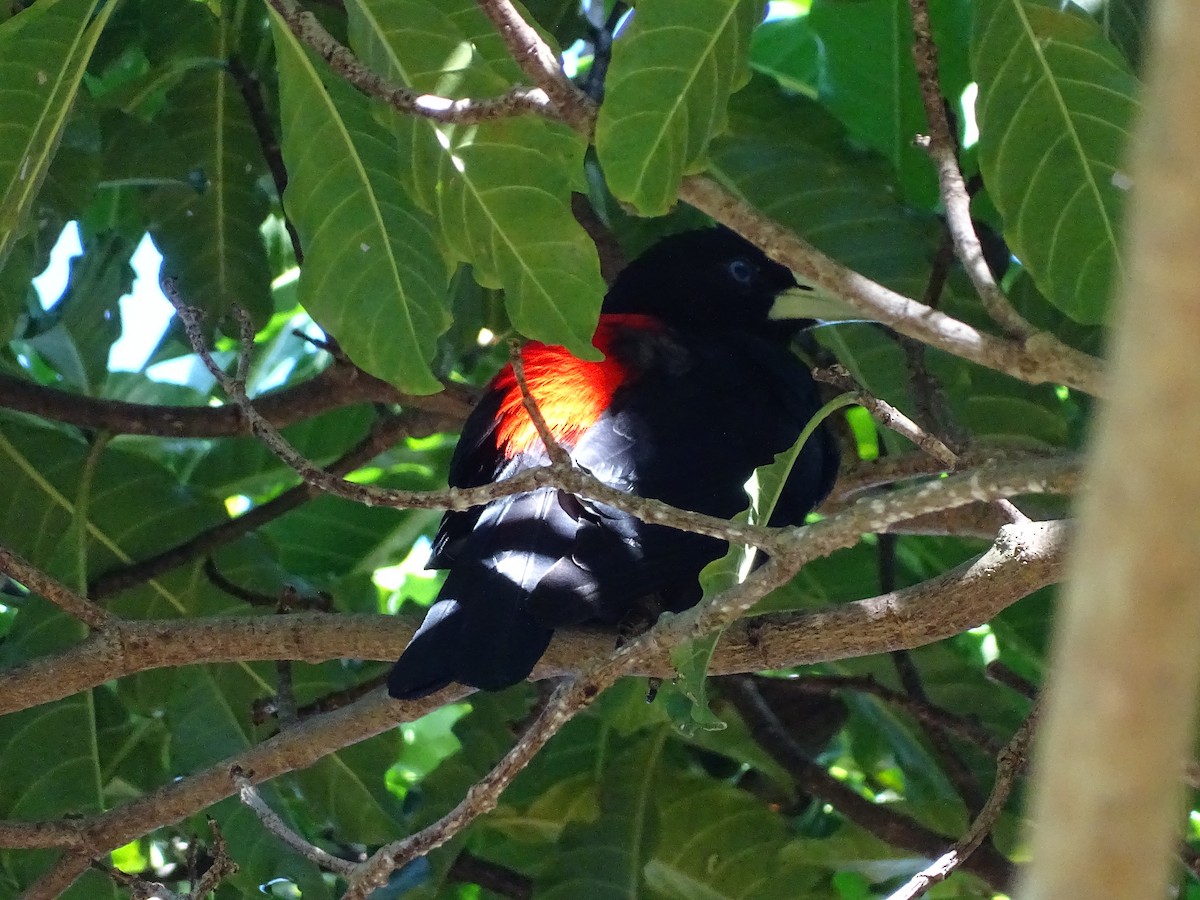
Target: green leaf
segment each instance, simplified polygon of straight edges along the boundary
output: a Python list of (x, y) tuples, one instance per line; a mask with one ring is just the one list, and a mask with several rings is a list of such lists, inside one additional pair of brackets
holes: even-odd
[(553, 900), (582, 897), (618, 900), (643, 896), (642, 871), (657, 843), (658, 813), (658, 792), (663, 776), (664, 748), (669, 731), (661, 727), (643, 736), (628, 746), (606, 766), (601, 787), (600, 816), (593, 822), (568, 824), (556, 847), (552, 864), (538, 880), (537, 896)]
[(631, 25), (614, 44), (612, 61), (596, 129), (596, 148), (610, 188), (617, 197), (632, 204), (644, 215), (663, 215), (674, 204), (683, 175), (702, 170), (710, 139), (725, 128), (727, 98), (749, 80), (748, 59), (751, 30), (763, 19), (763, 4), (754, 0), (644, 0), (638, 4)]
[(821, 70), (821, 44), (814, 33), (807, 16), (765, 22), (753, 31), (750, 53), (750, 64), (754, 71), (772, 77), (785, 89), (817, 99)]
[(713, 142), (709, 173), (770, 217), (786, 225), (838, 261), (893, 288), (920, 297), (941, 230), (935, 216), (917, 214), (897, 201), (895, 177), (880, 157), (851, 150), (843, 127), (815, 102), (803, 97), (787, 96), (766, 78), (758, 77), (730, 103), (730, 131)]
[(798, 866), (784, 864), (780, 855), (787, 839), (782, 820), (749, 794), (727, 785), (698, 779), (677, 778), (659, 787), (661, 829), (655, 851), (645, 870), (646, 883), (655, 896), (693, 900), (750, 900), (772, 900), (814, 895), (800, 886), (804, 884)]
[[(826, 418), (837, 410), (854, 403), (853, 394), (845, 393), (827, 402), (815, 413), (791, 447), (775, 455), (774, 462), (756, 469), (750, 481), (750, 508), (735, 519), (760, 524), (769, 522), (791, 471), (805, 443)], [(677, 687), (682, 695), (691, 701), (690, 717), (697, 727), (707, 730), (722, 730), (727, 726), (709, 708), (705, 684), (708, 667), (722, 632), (716, 631), (676, 646), (671, 652), (671, 661), (678, 674)], [(721, 558), (707, 564), (699, 575), (705, 600), (745, 580), (758, 554), (755, 548), (731, 545), (729, 551)], [(688, 734), (689, 724), (680, 718), (676, 723)]]
[[(849, 4), (835, 0), (814, 0), (806, 25), (815, 35), (821, 49), (822, 64), (817, 82), (823, 104), (846, 125), (852, 135), (885, 156), (891, 163), (909, 198), (918, 205), (932, 207), (938, 203), (937, 175), (926, 154), (913, 144), (915, 135), (929, 132), (912, 55), (913, 32), (907, 0), (863, 0)], [(930, 12), (939, 52), (939, 69), (944, 95), (953, 102), (960, 96), (968, 81), (965, 51), (969, 29), (969, 4), (960, 0), (934, 0)]]
[(134, 275), (128, 261), (136, 248), (118, 234), (107, 233), (87, 241), (82, 255), (74, 257), (70, 263), (70, 279), (66, 291), (52, 311), (60, 318), (55, 326), (28, 341), (63, 377), (66, 382), (86, 392), (95, 392), (107, 376), (109, 351), (122, 332), (118, 300), (131, 289)]
[[(529, 117), (512, 118), (473, 126), (442, 126), (408, 117), (391, 117), (405, 184), (415, 201), (437, 209), (444, 241), (452, 258), (472, 264), (475, 278), (486, 287), (504, 287), (510, 321), (526, 337), (565, 346), (580, 358), (599, 359), (591, 341), (604, 291), (595, 246), (570, 213), (570, 191), (580, 188), (585, 141), (564, 126)], [(452, 3), (440, 8), (422, 0), (355, 0), (348, 5), (353, 46), (367, 64), (412, 88), (453, 97), (484, 97), (504, 91), (516, 81), (524, 81), (492, 27), (472, 3)]]
[(93, 20), (97, 0), (45, 0), (0, 26), (0, 264), (2, 268), (25, 222), (54, 155), (95, 44), (116, 3), (106, 3)]
[(366, 100), (338, 79), (327, 78), (272, 10), (272, 24), (280, 73), (283, 128), (282, 151), (291, 177), (284, 202), (301, 235), (306, 257), (300, 280), (300, 300), (316, 321), (337, 338), (349, 356), (361, 367), (410, 393), (429, 394), (442, 388), (429, 367), (438, 337), (450, 324), (445, 302), (447, 274), (427, 217), (409, 203), (397, 179), (385, 134), (368, 112)]
[[(190, 304), (209, 311), (214, 317), (225, 316), (234, 304), (244, 307), (260, 328), (271, 315), (270, 271), (259, 227), (268, 214), (268, 201), (256, 182), (263, 168), (261, 152), (243, 101), (231, 76), (222, 68), (189, 72), (178, 86), (167, 95), (167, 107), (152, 126), (160, 138), (136, 155), (139, 162), (149, 153), (158, 152), (178, 166), (168, 176), (172, 182), (154, 189), (145, 206), (151, 221), (150, 232), (163, 257), (163, 274), (176, 277), (180, 295)], [(165, 141), (172, 145), (168, 150), (159, 149)]]
[(1104, 320), (1110, 294), (1120, 274), (1119, 229), (1128, 177), (1122, 171), (1130, 122), (1136, 109), (1137, 81), (1123, 57), (1106, 41), (1098, 26), (1085, 18), (1028, 0), (985, 0), (977, 5), (971, 57), (980, 90), (977, 107), (980, 136), (980, 165), (993, 200), (1003, 216), (1005, 238), (1048, 300), (1076, 321), (1092, 325)]

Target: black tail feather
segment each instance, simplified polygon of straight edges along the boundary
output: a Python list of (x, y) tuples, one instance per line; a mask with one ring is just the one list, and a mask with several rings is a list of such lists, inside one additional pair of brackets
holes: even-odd
[(478, 598), (466, 604), (449, 598), (437, 601), (389, 675), (388, 690), (393, 698), (404, 700), (418, 699), (455, 682), (490, 691), (501, 690), (525, 679), (550, 643), (552, 629), (540, 624), (521, 606), (521, 596), (511, 581), (491, 570), (475, 569), (471, 596)]

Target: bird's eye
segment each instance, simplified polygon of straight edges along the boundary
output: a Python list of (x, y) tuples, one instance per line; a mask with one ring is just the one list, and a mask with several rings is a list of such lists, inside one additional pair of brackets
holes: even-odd
[(749, 285), (755, 276), (756, 270), (752, 263), (743, 258), (738, 257), (727, 264), (727, 270), (730, 276), (736, 281), (744, 285)]

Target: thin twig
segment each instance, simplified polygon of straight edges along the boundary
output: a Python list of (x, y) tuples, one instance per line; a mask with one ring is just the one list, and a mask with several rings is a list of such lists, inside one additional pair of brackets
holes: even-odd
[(101, 629), (115, 620), (111, 614), (28, 562), (7, 548), (0, 546), (0, 571), (93, 629)]
[(521, 873), (475, 855), (466, 850), (457, 856), (447, 872), (446, 879), (452, 882), (476, 884), (488, 891), (513, 900), (530, 900), (533, 896), (533, 882)]
[(90, 867), (104, 874), (116, 884), (128, 889), (130, 900), (190, 900), (190, 898), (171, 890), (163, 883), (144, 880), (134, 875), (122, 871), (112, 866), (93, 860)]
[(479, 7), (494, 25), (516, 63), (531, 80), (550, 100), (559, 116), (576, 130), (590, 137), (595, 121), (595, 103), (566, 77), (558, 58), (534, 28), (527, 23), (509, 0), (477, 0)]
[(296, 38), (319, 54), (346, 81), (367, 95), (380, 98), (399, 111), (442, 123), (473, 124), (530, 113), (551, 118), (559, 118), (556, 108), (544, 89), (517, 87), (498, 97), (486, 99), (453, 99), (412, 90), (383, 77), (366, 67), (328, 32), (312, 14), (301, 9), (295, 0), (267, 0)]
[(325, 492), (369, 506), (455, 510), (461, 510), (488, 503), (498, 498), (547, 486), (553, 486), (612, 506), (646, 521), (768, 549), (777, 541), (777, 529), (734, 523), (715, 517), (680, 510), (659, 501), (636, 497), (611, 487), (573, 466), (559, 463), (527, 470), (508, 479), (471, 488), (452, 488), (442, 491), (411, 491), (384, 489), (374, 485), (351, 482), (319, 468), (301, 454), (258, 414), (242, 387), (221, 368), (205, 345), (199, 322), (200, 312), (182, 302), (173, 279), (163, 280), (164, 292), (175, 307), (194, 349), (221, 386), (240, 409), (256, 434), (273, 453), (290, 466), (308, 483)]
[(531, 390), (526, 377), (521, 342), (514, 338), (509, 341), (510, 364), (521, 395), (522, 403), (534, 426), (552, 463), (564, 466), (571, 466), (571, 458), (569, 454), (554, 437)]
[(290, 828), (283, 820), (263, 799), (244, 771), (235, 765), (230, 774), (242, 803), (252, 810), (266, 829), (288, 847), (321, 868), (347, 877), (354, 872), (356, 864), (333, 855), (309, 842)]
[(463, 800), (441, 819), (414, 835), (383, 847), (356, 868), (342, 900), (364, 900), (374, 889), (385, 883), (391, 872), (447, 842), (476, 819), (496, 806), (503, 791), (555, 734), (577, 713), (588, 706), (609, 683), (617, 677), (615, 672), (610, 680), (585, 676), (571, 680), (559, 687), (545, 708), (497, 765), (469, 788)]
[[(789, 771), (798, 788), (830, 804), (843, 816), (891, 845), (929, 856), (945, 844), (946, 838), (929, 830), (914, 820), (890, 810), (887, 804), (876, 804), (836, 779), (807, 756), (750, 678), (722, 679), (722, 691), (733, 703), (757, 742)], [(998, 888), (1011, 876), (1011, 864), (994, 850), (968, 862), (969, 869)]]
[(288, 175), (279, 143), (272, 125), (272, 120), (263, 99), (260, 81), (256, 73), (249, 71), (238, 56), (232, 54), (227, 61), (227, 68), (238, 87), (252, 125), (258, 139), (260, 148), (275, 186), (280, 207), (283, 212), (283, 221), (291, 243), (296, 264), (302, 265), (304, 258), (303, 249), (298, 232), (283, 206), (284, 196), (288, 181)]
[(958, 455), (949, 449), (940, 439), (926, 431), (893, 406), (871, 394), (856, 381), (846, 368), (840, 365), (835, 365), (813, 371), (813, 377), (818, 381), (829, 384), (841, 390), (854, 393), (859, 404), (865, 408), (884, 426), (903, 436), (947, 468), (952, 470), (958, 465)]
[(211, 861), (210, 865), (194, 883), (192, 893), (193, 900), (204, 900), (214, 891), (221, 882), (237, 873), (239, 867), (229, 854), (228, 845), (215, 819), (208, 815), (207, 822), (211, 833), (212, 841), (210, 849)]
[(948, 851), (916, 875), (902, 888), (889, 896), (887, 900), (915, 900), (967, 862), (991, 831), (1002, 812), (1018, 776), (1025, 767), (1029, 745), (1038, 719), (1039, 707), (1035, 706), (998, 757), (994, 784), (988, 799), (971, 824), (966, 834)]
[[(0, 406), (83, 428), (111, 433), (176, 438), (210, 438), (252, 435), (252, 431), (237, 407), (177, 406), (135, 403), (81, 396), (0, 373)], [(361, 403), (396, 403), (414, 411), (421, 410), (436, 417), (442, 430), (451, 430), (462, 422), (473, 404), (473, 393), (462, 385), (450, 384), (439, 394), (414, 398), (400, 393), (392, 386), (353, 367), (339, 364), (328, 368), (307, 381), (255, 398), (258, 411), (278, 429), (337, 409)]]
[(985, 668), (985, 673), (988, 678), (1011, 689), (1032, 701), (1036, 700), (1040, 692), (1037, 685), (1021, 676), (999, 659), (989, 662)]
[(842, 300), (865, 315), (911, 337), (952, 354), (1035, 384), (1049, 382), (1067, 385), (1098, 397), (1105, 393), (1102, 361), (1065, 345), (1049, 334), (1041, 331), (1022, 343), (995, 337), (896, 292), (834, 261), (785, 227), (765, 217), (761, 212), (710, 177), (694, 175), (683, 178), (679, 196), (691, 205), (752, 241), (772, 258), (788, 266), (818, 288)]
[[(96, 599), (106, 599), (198, 559), (209, 556), (221, 548), (296, 509), (320, 493), (319, 488), (305, 481), (233, 519), (227, 519), (173, 547), (168, 548), (155, 555), (105, 572), (95, 579), (89, 587), (89, 594)], [(359, 468), (381, 453), (410, 436), (421, 437), (435, 432), (437, 421), (418, 410), (380, 419), (362, 440), (329, 465), (326, 471), (332, 476), (341, 477)], [(217, 587), (247, 602), (254, 603), (245, 591), (223, 580)], [(220, 576), (205, 572), (215, 584)], [(275, 597), (266, 601), (273, 604)]]
[(970, 215), (970, 200), (957, 159), (957, 144), (950, 130), (939, 80), (936, 44), (933, 39), (927, 0), (909, 0), (914, 36), (912, 52), (930, 132), (926, 140), (920, 142), (935, 164), (948, 229), (953, 239), (956, 252), (988, 313), (1007, 333), (1023, 341), (1036, 334), (1036, 329), (1016, 311), (996, 282), (989, 267)]

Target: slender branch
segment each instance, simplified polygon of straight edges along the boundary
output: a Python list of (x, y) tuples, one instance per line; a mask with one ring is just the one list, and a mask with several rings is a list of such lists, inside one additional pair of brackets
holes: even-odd
[[(750, 678), (722, 680), (722, 689), (746, 722), (757, 742), (783, 765), (796, 782), (798, 788), (829, 803), (843, 816), (888, 843), (927, 856), (933, 856), (948, 840), (911, 819), (863, 797), (850, 787), (835, 779), (822, 767), (811, 761), (780, 721)], [(968, 864), (968, 868), (994, 886), (1000, 887), (1011, 878), (1011, 863), (994, 851), (990, 851)]]
[[(6, 839), (5, 846), (18, 849), (61, 848), (67, 851), (26, 893), (26, 897), (51, 899), (60, 895), (88, 868), (89, 861), (157, 828), (173, 824), (237, 792), (231, 773), (236, 765), (256, 784), (305, 767), (340, 749), (358, 743), (466, 695), (464, 688), (451, 688), (414, 702), (396, 702), (381, 690), (348, 707), (308, 720), (251, 748), (105, 812), (70, 820), (71, 835), (47, 831), (42, 823), (3, 823), (0, 832)], [(21, 824), (30, 829), (22, 836)], [(60, 838), (51, 844), (48, 837)]]
[(531, 420), (548, 456), (553, 463), (565, 466), (571, 466), (571, 456), (558, 442), (554, 437), (529, 386), (521, 353), (521, 343), (517, 338), (509, 341), (511, 367), (520, 392), (523, 406)]
[(476, 856), (467, 851), (462, 851), (455, 859), (447, 873), (447, 880), (462, 883), (476, 884), (496, 894), (516, 900), (533, 900), (533, 886), (530, 879), (518, 872)]
[(898, 332), (955, 355), (1032, 383), (1057, 382), (1097, 396), (1105, 394), (1101, 361), (1062, 344), (1042, 331), (1021, 343), (998, 338), (893, 291), (832, 260), (786, 228), (766, 218), (763, 214), (709, 177), (695, 175), (684, 178), (680, 192), (681, 199), (746, 237), (775, 259), (804, 276), (813, 285), (841, 299), (870, 318), (890, 326)]
[[(249, 71), (238, 56), (234, 55), (227, 60), (227, 68), (238, 87), (269, 171), (272, 176), (281, 210), (288, 181), (288, 175), (278, 140), (275, 133), (271, 117), (262, 96), (261, 85), (256, 73)], [(297, 264), (303, 265), (304, 255), (298, 231), (284, 209), (283, 218)]]
[(955, 870), (966, 865), (995, 825), (1007, 801), (1018, 776), (1025, 767), (1029, 745), (1039, 715), (1036, 705), (1008, 744), (998, 755), (995, 779), (992, 790), (985, 804), (971, 824), (967, 832), (953, 847), (916, 875), (902, 888), (889, 896), (888, 900), (914, 900), (928, 892), (932, 886), (946, 879)]
[(335, 856), (309, 842), (290, 828), (261, 796), (247, 774), (239, 766), (234, 766), (230, 772), (241, 802), (253, 811), (266, 830), (275, 836), (288, 847), (321, 868), (340, 875), (347, 876), (354, 872), (355, 866), (353, 862)]
[(229, 854), (227, 842), (220, 830), (216, 821), (210, 816), (207, 821), (212, 836), (211, 853), (212, 860), (210, 865), (193, 885), (192, 894), (194, 900), (204, 900), (223, 881), (236, 873), (239, 867)]
[(948, 469), (954, 469), (958, 464), (958, 455), (948, 448), (940, 439), (926, 431), (892, 405), (874, 396), (859, 384), (842, 365), (835, 365), (813, 371), (813, 377), (818, 381), (834, 386), (840, 390), (853, 392), (856, 402), (862, 406), (885, 427), (896, 432), (924, 451)]
[(614, 673), (611, 678), (582, 676), (571, 680), (557, 689), (550, 701), (517, 742), (495, 767), (471, 786), (463, 800), (441, 819), (414, 835), (383, 847), (358, 867), (342, 900), (365, 900), (375, 888), (385, 883), (392, 871), (444, 844), (482, 815), (495, 807), (503, 791), (555, 734), (576, 714), (588, 706), (618, 676)]
[(91, 861), (91, 867), (107, 876), (116, 884), (129, 889), (131, 900), (189, 900), (191, 899), (171, 890), (159, 882), (147, 881), (138, 877), (97, 861)]
[(479, 7), (493, 24), (520, 68), (551, 101), (558, 115), (573, 128), (590, 138), (595, 121), (596, 106), (589, 96), (573, 84), (563, 71), (559, 59), (534, 28), (527, 23), (509, 0), (477, 0)]
[[(252, 435), (251, 429), (237, 406), (172, 406), (134, 403), (86, 397), (0, 373), (0, 407), (115, 435), (125, 434), (177, 438), (209, 438)], [(446, 391), (426, 397), (409, 397), (379, 379), (347, 365), (333, 365), (306, 382), (255, 398), (256, 409), (277, 429), (344, 407), (361, 403), (398, 403), (408, 408), (424, 410), (441, 418), (441, 427), (450, 430), (464, 419), (473, 402), (472, 394), (460, 385), (448, 385)]]
[(381, 99), (399, 111), (442, 123), (473, 124), (530, 113), (551, 118), (559, 118), (554, 105), (546, 91), (540, 88), (514, 88), (499, 97), (486, 99), (454, 99), (412, 90), (383, 77), (366, 67), (328, 32), (312, 14), (301, 9), (295, 0), (267, 0), (297, 39), (320, 55), (343, 79), (367, 95)]
[[(105, 572), (93, 581), (89, 593), (95, 599), (108, 598), (186, 564), (210, 555), (220, 548), (288, 513), (319, 494), (319, 490), (308, 482), (302, 483), (235, 518), (227, 520), (151, 557)], [(436, 430), (436, 422), (422, 412), (389, 417), (377, 422), (362, 440), (330, 465), (327, 470), (331, 475), (339, 478), (357, 469), (407, 436), (424, 436)]]
[(922, 143), (936, 168), (947, 225), (957, 254), (990, 316), (1009, 334), (1023, 341), (1036, 333), (1036, 329), (1016, 311), (996, 282), (988, 265), (970, 216), (970, 200), (957, 159), (957, 145), (947, 118), (939, 79), (936, 44), (933, 39), (927, 0), (909, 0), (914, 34), (912, 52), (930, 134)]
[(971, 744), (993, 755), (1000, 752), (1002, 745), (989, 731), (970, 719), (959, 716), (925, 700), (919, 700), (904, 692), (894, 690), (878, 682), (871, 676), (807, 675), (800, 678), (787, 681), (788, 686), (799, 692), (821, 695), (849, 691), (868, 694), (907, 713), (927, 728), (937, 730)]
[(7, 548), (0, 546), (0, 571), (93, 629), (102, 629), (114, 621), (112, 615), (31, 564)]

